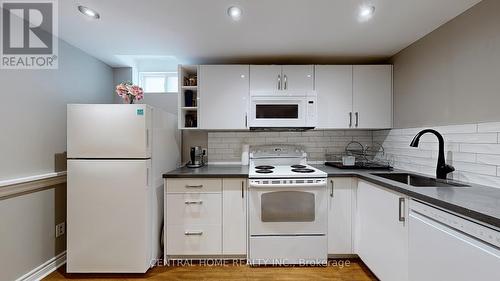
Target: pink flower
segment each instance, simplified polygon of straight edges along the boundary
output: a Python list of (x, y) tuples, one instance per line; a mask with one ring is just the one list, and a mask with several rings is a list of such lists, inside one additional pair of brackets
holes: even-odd
[(122, 84), (120, 84), (116, 86), (116, 93), (121, 97), (122, 97), (127, 94), (128, 94), (128, 90), (126, 86)]
[(130, 82), (122, 82), (116, 86), (115, 92), (127, 103), (129, 103), (134, 100), (140, 100), (144, 98), (144, 93), (142, 88), (136, 85), (134, 85)]
[(142, 96), (143, 94), (143, 89), (140, 87), (136, 85), (132, 85), (130, 88), (130, 92), (132, 95), (137, 97), (138, 96)]

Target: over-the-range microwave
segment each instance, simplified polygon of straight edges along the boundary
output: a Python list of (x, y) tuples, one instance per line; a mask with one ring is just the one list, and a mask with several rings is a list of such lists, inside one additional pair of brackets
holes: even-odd
[(302, 130), (313, 129), (317, 124), (317, 94), (313, 91), (279, 91), (277, 92), (250, 92), (249, 124), (250, 130)]

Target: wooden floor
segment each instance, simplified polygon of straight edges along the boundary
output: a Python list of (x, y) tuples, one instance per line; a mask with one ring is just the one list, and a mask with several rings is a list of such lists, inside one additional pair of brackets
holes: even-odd
[[(42, 280), (90, 280), (94, 281), (101, 280), (186, 280), (225, 281), (229, 280), (248, 281), (272, 280), (295, 281), (311, 280), (318, 281), (322, 280), (337, 281), (356, 281), (377, 280), (376, 278), (359, 259), (349, 259), (347, 260), (330, 260), (330, 265), (322, 267), (251, 267), (244, 265), (237, 265), (235, 266), (230, 263), (216, 266), (210, 265), (190, 264), (160, 267), (154, 267), (145, 274), (66, 274), (64, 266), (59, 269)], [(339, 266), (339, 262), (345, 262), (344, 266)]]

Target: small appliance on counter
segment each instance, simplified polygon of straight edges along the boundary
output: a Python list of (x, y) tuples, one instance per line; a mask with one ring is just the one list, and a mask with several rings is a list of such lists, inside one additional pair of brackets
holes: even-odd
[(203, 149), (199, 146), (195, 146), (190, 148), (190, 162), (186, 164), (186, 167), (191, 168), (198, 168), (204, 166), (205, 164), (204, 157), (205, 159), (205, 153)]
[(385, 170), (393, 170), (388, 160), (383, 159), (384, 154), (384, 150), (382, 146), (376, 143), (369, 146), (365, 147), (360, 143), (352, 140), (346, 147), (344, 152), (340, 153), (330, 153), (326, 155), (326, 160), (325, 165), (341, 169), (362, 169)]

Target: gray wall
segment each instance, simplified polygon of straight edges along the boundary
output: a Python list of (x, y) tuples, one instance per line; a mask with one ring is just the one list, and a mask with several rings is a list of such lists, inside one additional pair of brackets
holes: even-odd
[(394, 90), (395, 128), (401, 128), (440, 125), (475, 123), (500, 120), (500, 17), (498, 13), (500, 9), (500, 0), (484, 0), (463, 14), (452, 20), (410, 46), (391, 59), (394, 66)]
[(0, 108), (1, 131), (0, 144), (0, 180), (8, 179), (47, 173), (54, 171), (55, 154), (66, 151), (66, 104), (71, 103), (113, 103), (113, 81), (112, 70), (109, 66), (60, 40), (59, 49), (59, 70), (0, 70), (0, 86), (2, 84)]
[[(56, 159), (61, 159), (60, 153), (66, 151), (66, 103), (111, 103), (113, 99), (113, 73), (109, 66), (60, 40), (59, 45), (59, 70), (0, 70), (0, 82), (2, 86), (0, 108), (0, 156), (0, 180), (43, 174), (63, 169), (64, 163), (55, 163)], [(55, 224), (66, 221), (66, 184), (61, 184), (36, 192), (0, 200), (0, 280), (14, 280), (32, 270), (65, 250), (65, 235), (55, 239)]]

